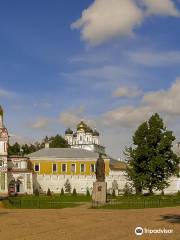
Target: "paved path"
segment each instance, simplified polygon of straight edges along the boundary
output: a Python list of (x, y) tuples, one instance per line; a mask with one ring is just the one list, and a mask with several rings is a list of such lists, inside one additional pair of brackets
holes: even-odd
[[(158, 239), (169, 240), (180, 240), (180, 208), (177, 207), (173, 208), (169, 208), (129, 210), (101, 210), (87, 209), (86, 205), (75, 208), (57, 209), (36, 209), (32, 210), (24, 209), (0, 209), (0, 240), (137, 240), (152, 239), (160, 240)], [(148, 228), (157, 229), (162, 228), (173, 229), (174, 233), (173, 234), (155, 235), (145, 235), (137, 238), (134, 233), (134, 228), (140, 226)]]

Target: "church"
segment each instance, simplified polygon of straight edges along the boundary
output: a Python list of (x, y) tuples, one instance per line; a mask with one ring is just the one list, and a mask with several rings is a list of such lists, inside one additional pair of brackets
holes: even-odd
[[(90, 127), (82, 121), (79, 123), (74, 131), (69, 128), (65, 131), (64, 137), (67, 141), (70, 147), (68, 148), (50, 148), (48, 141), (45, 145), (45, 148), (42, 149), (26, 156), (8, 156), (8, 149), (9, 137), (7, 128), (4, 126), (3, 117), (3, 110), (0, 106), (0, 196), (4, 196), (18, 194), (32, 194), (36, 191), (46, 194), (49, 188), (54, 193), (60, 193), (62, 188), (65, 190), (65, 185), (67, 181), (70, 183), (72, 191), (75, 187), (77, 193), (84, 194), (89, 190), (90, 194), (92, 192), (93, 184), (96, 180), (95, 172), (96, 170), (96, 162), (101, 152), (101, 154), (105, 163), (105, 180), (107, 184), (107, 189), (108, 193), (112, 193), (113, 189), (115, 191), (116, 195), (123, 194), (123, 190), (127, 182), (126, 171), (127, 166), (125, 162), (114, 159), (107, 154), (105, 147), (101, 145), (100, 133), (97, 130)], [(180, 178), (172, 177), (170, 186), (165, 191), (166, 194), (173, 194), (180, 190)]]

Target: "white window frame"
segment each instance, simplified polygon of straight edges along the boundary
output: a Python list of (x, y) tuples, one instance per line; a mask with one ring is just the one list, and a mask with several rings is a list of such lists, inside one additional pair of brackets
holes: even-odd
[[(36, 172), (40, 172), (40, 163), (34, 163), (34, 171)], [(36, 171), (35, 168), (36, 165), (39, 165), (39, 171)]]
[[(58, 164), (56, 163), (52, 163), (52, 173), (57, 173), (58, 171)], [(54, 171), (53, 166), (54, 165), (56, 165), (56, 171)]]
[[(67, 173), (67, 164), (66, 163), (62, 163), (61, 166), (61, 172), (63, 173)], [(63, 169), (63, 165), (65, 165), (66, 170), (64, 172)]]
[[(71, 173), (73, 173), (73, 174), (76, 173), (76, 163), (71, 163)], [(75, 165), (75, 171), (73, 172), (72, 169), (72, 165)]]
[[(81, 173), (85, 173), (86, 171), (86, 167), (85, 163), (81, 163), (80, 166), (80, 171)], [(81, 166), (84, 165), (84, 171), (81, 171)]]

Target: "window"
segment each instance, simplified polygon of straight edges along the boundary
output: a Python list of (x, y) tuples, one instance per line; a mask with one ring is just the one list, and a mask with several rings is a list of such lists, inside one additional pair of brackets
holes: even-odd
[(40, 170), (40, 164), (39, 163), (35, 163), (34, 168), (35, 172), (39, 172)]
[(71, 172), (74, 173), (76, 172), (76, 165), (75, 164), (71, 164)]
[(3, 161), (1, 159), (0, 161), (0, 167), (4, 166), (3, 165)]
[(62, 172), (66, 172), (67, 170), (67, 165), (66, 164), (62, 164)]
[(91, 172), (94, 173), (95, 171), (95, 164), (91, 164)]
[(57, 164), (53, 163), (53, 164), (52, 168), (53, 172), (57, 172)]
[(81, 164), (80, 167), (80, 172), (83, 173), (85, 172), (85, 164)]

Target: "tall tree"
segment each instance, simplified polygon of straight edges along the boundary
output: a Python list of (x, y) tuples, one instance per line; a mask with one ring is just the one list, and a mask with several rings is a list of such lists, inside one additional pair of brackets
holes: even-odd
[(125, 154), (127, 158), (128, 164), (128, 174), (129, 178), (133, 183), (137, 194), (142, 192), (143, 188), (145, 191), (147, 188), (152, 195), (153, 190), (159, 190), (163, 191), (169, 184), (169, 178), (174, 175), (179, 175), (179, 166), (180, 159), (172, 150), (172, 144), (175, 139), (173, 135), (172, 131), (168, 131), (164, 125), (163, 121), (156, 112), (147, 122), (142, 123), (138, 128), (135, 133), (133, 137), (133, 141), (134, 147), (126, 148)]

